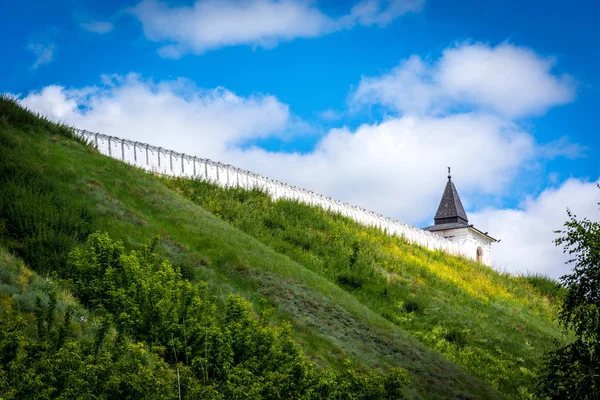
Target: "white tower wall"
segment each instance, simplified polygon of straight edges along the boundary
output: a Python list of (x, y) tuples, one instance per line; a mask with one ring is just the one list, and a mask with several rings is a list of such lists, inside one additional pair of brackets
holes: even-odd
[[(492, 262), (491, 245), (492, 241), (488, 238), (480, 233), (476, 230), (470, 227), (456, 229), (435, 231), (434, 233), (443, 237), (458, 245), (460, 254), (468, 258), (486, 265), (491, 266)], [(481, 252), (481, 258), (478, 261), (478, 248)]]

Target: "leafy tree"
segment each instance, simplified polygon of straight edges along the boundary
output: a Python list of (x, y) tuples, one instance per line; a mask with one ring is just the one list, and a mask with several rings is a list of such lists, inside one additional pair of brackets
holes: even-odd
[(568, 252), (573, 257), (567, 262), (575, 264), (573, 272), (560, 278), (567, 290), (559, 315), (559, 320), (564, 329), (572, 332), (576, 338), (573, 342), (550, 352), (546, 357), (544, 374), (541, 380), (542, 393), (547, 397), (556, 398), (600, 399), (600, 223), (587, 219), (579, 220), (571, 211), (567, 210), (569, 219), (564, 225), (566, 229), (556, 232), (563, 235), (555, 241), (556, 245), (564, 245), (564, 252)]

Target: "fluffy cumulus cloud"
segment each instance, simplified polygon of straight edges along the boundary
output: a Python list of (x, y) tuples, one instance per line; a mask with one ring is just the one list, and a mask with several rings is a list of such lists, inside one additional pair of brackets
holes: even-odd
[(566, 209), (568, 208), (580, 218), (586, 217), (595, 221), (600, 220), (600, 190), (597, 186), (600, 180), (593, 182), (572, 178), (557, 187), (547, 189), (535, 198), (528, 198), (516, 209), (486, 209), (471, 215), (470, 219), (485, 230), (490, 229), (502, 241), (494, 245), (494, 263), (496, 268), (515, 273), (544, 273), (556, 278), (570, 272), (573, 266), (564, 264), (569, 259), (569, 255), (563, 253), (563, 248), (555, 246), (553, 242), (559, 235), (553, 232), (562, 229), (567, 218)]
[(280, 131), (290, 123), (288, 107), (272, 96), (259, 95), (242, 98), (223, 88), (207, 90), (198, 88), (188, 80), (157, 82), (141, 79), (136, 73), (125, 76), (104, 76), (104, 86), (69, 90), (59, 86), (47, 86), (39, 92), (31, 93), (22, 100), (23, 104), (55, 119), (78, 127), (128, 138), (193, 153), (217, 158), (222, 157), (226, 150), (251, 138), (260, 138)]
[[(565, 156), (573, 159), (583, 150), (563, 137), (552, 143), (540, 143), (520, 124), (507, 117), (500, 104), (517, 101), (500, 91), (483, 88), (469, 89), (471, 94), (481, 90), (483, 100), (468, 100), (481, 106), (467, 111), (449, 112), (452, 98), (434, 94), (442, 87), (438, 80), (444, 65), (456, 62), (447, 58), (449, 53), (470, 55), (470, 48), (451, 48), (432, 67), (414, 57), (405, 62), (415, 64), (408, 71), (419, 78), (397, 87), (399, 72), (368, 80), (371, 85), (378, 79), (379, 93), (369, 102), (383, 104), (398, 104), (399, 109), (407, 108), (411, 95), (419, 111), (389, 117), (378, 123), (362, 125), (355, 129), (342, 128), (330, 130), (317, 139), (313, 150), (307, 153), (272, 152), (250, 144), (257, 139), (289, 134), (300, 121), (275, 96), (264, 94), (242, 97), (224, 88), (208, 89), (199, 88), (186, 79), (156, 82), (134, 75), (104, 77), (103, 86), (74, 89), (50, 86), (21, 98), (24, 104), (53, 118), (79, 127), (146, 142), (184, 152), (225, 162), (377, 211), (405, 222), (421, 225), (429, 224), (445, 185), (445, 167), (450, 165), (467, 211), (480, 208), (473, 198), (504, 199), (514, 183), (536, 168), (541, 159)], [(527, 200), (516, 209), (489, 209), (471, 214), (473, 223), (503, 240), (495, 251), (496, 266), (514, 271), (544, 271), (556, 275), (562, 266), (553, 255), (552, 230), (560, 228), (567, 204), (577, 211), (578, 204), (586, 207), (581, 215), (587, 215), (595, 203), (589, 182), (570, 181), (558, 188), (546, 191), (537, 198)], [(538, 100), (523, 103), (518, 113), (508, 113), (521, 116), (568, 100), (538, 99), (532, 94), (527, 95)], [(550, 82), (562, 88), (561, 79), (542, 69), (536, 82)], [(393, 97), (394, 88), (410, 91), (408, 97)], [(521, 61), (525, 70), (530, 64), (526, 60), (544, 60), (531, 54)], [(499, 49), (472, 45), (491, 53)], [(368, 96), (360, 87), (354, 97)], [(451, 87), (471, 88), (465, 82)], [(542, 92), (553, 89), (539, 87)]]
[(366, 25), (385, 25), (407, 12), (418, 11), (422, 6), (422, 0), (364, 0), (354, 5), (348, 14), (340, 17), (331, 17), (320, 11), (314, 2), (299, 0), (251, 0), (247, 1), (215, 0), (198, 0), (190, 6), (171, 6), (158, 0), (144, 0), (129, 11), (140, 20), (147, 38), (154, 41), (165, 43), (158, 51), (161, 56), (169, 58), (177, 58), (188, 52), (199, 54), (213, 49), (235, 45), (246, 45), (266, 47), (272, 47), (283, 41), (287, 41), (297, 38), (309, 38), (321, 36), (338, 30), (349, 29), (357, 24)]
[(550, 107), (571, 102), (575, 95), (575, 86), (573, 80), (567, 75), (559, 75), (551, 73), (555, 63), (553, 58), (541, 57), (531, 50), (505, 43), (494, 47), (478, 43), (466, 43), (445, 50), (435, 63), (427, 63), (417, 56), (413, 56), (403, 61), (387, 75), (373, 77), (364, 77), (350, 99), (354, 105), (372, 104), (377, 103), (403, 113), (424, 114), (441, 114), (463, 109), (475, 109), (498, 114), (510, 118), (542, 114)]
[(536, 145), (532, 137), (512, 124), (490, 116), (470, 114), (435, 118), (403, 117), (372, 125), (364, 125), (355, 130), (335, 129), (328, 132), (317, 144), (313, 152), (305, 155), (297, 155), (270, 153), (256, 148), (234, 153), (237, 163), (285, 181), (396, 217), (405, 222), (420, 224), (435, 210), (445, 184), (445, 166), (452, 165), (455, 174), (459, 179), (461, 192), (465, 194), (472, 192), (491, 194), (500, 194), (517, 174), (521, 166), (533, 157)]

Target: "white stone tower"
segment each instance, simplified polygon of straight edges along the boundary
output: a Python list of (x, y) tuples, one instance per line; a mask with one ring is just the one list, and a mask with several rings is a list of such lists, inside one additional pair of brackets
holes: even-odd
[(489, 266), (493, 265), (492, 264), (491, 244), (498, 241), (487, 234), (487, 232), (483, 232), (468, 223), (468, 219), (455, 186), (451, 179), (450, 170), (448, 166), (448, 180), (439, 205), (438, 209), (434, 218), (434, 225), (429, 226), (424, 229), (444, 237), (458, 244), (462, 255)]

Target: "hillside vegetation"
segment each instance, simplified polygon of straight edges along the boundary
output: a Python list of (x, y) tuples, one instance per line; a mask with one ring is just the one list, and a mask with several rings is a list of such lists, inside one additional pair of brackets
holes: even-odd
[(551, 297), (540, 295), (539, 287), (547, 293), (555, 293), (546, 287), (551, 281), (535, 276), (528, 279), (502, 274), (475, 262), (411, 244), (402, 238), (390, 236), (375, 228), (367, 228), (345, 217), (317, 208), (286, 200), (272, 201), (269, 196), (257, 190), (250, 191), (234, 188), (227, 189), (199, 180), (163, 178), (165, 183), (216, 215), (342, 288), (370, 309), (410, 333), (428, 347), (436, 350), (501, 391), (516, 397), (535, 392), (531, 385), (541, 356), (560, 335), (554, 322), (556, 309)]
[[(540, 355), (554, 339), (564, 341), (553, 321), (555, 299), (542, 293), (526, 279), (500, 274), (480, 265), (406, 243), (329, 212), (288, 201), (273, 202), (262, 192), (219, 188), (207, 182), (161, 178), (109, 158), (71, 136), (68, 129), (41, 119), (9, 100), (0, 99), (0, 335), (0, 397), (7, 398), (43, 393), (48, 398), (84, 393), (89, 398), (155, 397), (214, 398), (383, 398), (479, 398), (530, 398)], [(86, 373), (94, 379), (81, 380)]]

